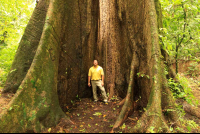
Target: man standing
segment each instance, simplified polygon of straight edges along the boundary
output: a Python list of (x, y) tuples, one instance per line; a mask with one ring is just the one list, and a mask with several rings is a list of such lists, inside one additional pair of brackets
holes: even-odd
[(90, 82), (90, 78), (91, 80), (92, 85), (93, 93), (94, 102), (97, 102), (98, 101), (97, 92), (97, 85), (100, 88), (101, 92), (102, 95), (104, 100), (102, 100), (106, 103), (108, 102), (107, 99), (108, 99), (105, 91), (104, 84), (104, 72), (102, 67), (98, 65), (98, 61), (96, 60), (94, 60), (93, 65), (89, 70), (88, 77), (88, 84), (89, 88), (91, 86)]

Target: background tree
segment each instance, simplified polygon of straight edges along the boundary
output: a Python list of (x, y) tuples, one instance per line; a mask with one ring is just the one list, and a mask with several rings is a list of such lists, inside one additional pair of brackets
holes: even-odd
[(12, 0), (6, 1), (8, 0), (1, 0), (0, 3), (0, 51), (0, 77), (0, 87), (4, 85), (6, 80), (6, 78), (10, 70), (12, 62), (14, 58), (20, 39), (29, 20), (31, 15), (34, 8), (35, 7), (34, 2), (30, 2), (29, 0), (17, 0), (19, 1)]
[[(76, 99), (77, 93), (79, 97), (91, 97), (91, 92), (87, 86), (87, 76), (89, 67), (91, 67), (93, 59), (97, 59), (101, 65), (105, 68), (106, 88), (110, 95), (116, 94), (125, 98), (123, 107), (119, 117), (114, 125), (113, 130), (121, 125), (124, 120), (135, 110), (145, 110), (138, 122), (129, 132), (151, 132), (153, 127), (153, 132), (170, 132), (170, 126), (177, 127), (182, 127), (179, 120), (174, 99), (167, 85), (167, 81), (164, 70), (164, 65), (158, 38), (158, 30), (160, 22), (160, 6), (159, 1), (155, 0), (101, 0), (97, 1), (89, 0), (81, 1), (83, 0), (40, 0), (35, 9), (23, 36), (18, 49), (9, 75), (5, 85), (4, 92), (16, 92), (14, 96), (9, 104), (9, 108), (4, 111), (0, 118), (0, 132), (40, 132), (44, 127), (48, 127), (57, 124), (60, 118), (68, 117), (62, 112), (66, 110), (66, 105), (72, 100)], [(167, 115), (163, 112), (168, 110)], [(39, 12), (41, 16), (36, 16)]]
[(176, 71), (177, 74), (178, 72), (178, 63), (180, 59), (194, 59), (198, 57), (199, 49), (200, 45), (199, 44), (199, 31), (200, 27), (199, 22), (199, 18), (200, 6), (199, 1), (195, 0), (189, 1), (191, 0), (174, 0), (176, 1), (168, 0), (161, 0), (163, 12), (163, 28), (159, 29), (162, 31), (162, 35), (160, 35), (160, 37), (163, 49), (165, 49), (173, 60), (173, 63), (175, 59)]

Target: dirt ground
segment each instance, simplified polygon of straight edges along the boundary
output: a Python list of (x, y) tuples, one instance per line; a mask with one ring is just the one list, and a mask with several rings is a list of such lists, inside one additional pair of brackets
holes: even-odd
[(10, 102), (11, 98), (15, 95), (11, 93), (2, 94), (2, 90), (0, 87), (0, 114), (1, 114), (3, 110), (7, 109), (7, 104)]
[[(69, 110), (65, 112), (68, 117), (70, 117), (71, 122), (67, 122), (65, 119), (61, 119), (59, 124), (55, 127), (48, 128), (41, 133), (108, 133), (111, 131), (114, 124), (117, 118), (122, 107), (123, 106), (118, 106), (118, 104), (122, 99), (115, 96), (111, 99), (111, 101), (107, 103), (102, 102), (101, 97), (98, 98), (101, 99), (97, 102), (93, 102), (91, 98), (77, 98), (77, 100), (73, 102), (72, 103), (73, 107), (67, 109)], [(189, 86), (192, 90), (192, 92), (196, 99), (200, 101), (200, 76), (192, 77), (187, 75), (186, 76), (184, 72), (180, 74), (188, 79), (188, 83), (189, 81)], [(142, 113), (132, 113), (134, 114), (127, 119), (125, 121), (121, 127), (114, 132), (116, 133), (127, 133), (131, 127), (133, 127)], [(7, 105), (13, 96), (14, 95), (10, 93), (4, 94), (3, 95), (0, 88), (0, 114), (1, 114), (3, 110), (7, 108)], [(198, 124), (200, 125), (200, 119), (191, 115), (186, 113), (185, 118), (189, 120), (193, 120)], [(200, 130), (196, 130), (193, 132), (200, 132)]]
[[(101, 99), (101, 95), (99, 98), (100, 100), (97, 102), (93, 102), (92, 98), (80, 98), (73, 102), (73, 107), (69, 108), (70, 109), (66, 112), (65, 112), (68, 117), (70, 117), (71, 122), (66, 121), (65, 119), (61, 119), (59, 124), (55, 127), (49, 128), (43, 131), (42, 133), (109, 133), (111, 130), (119, 114), (120, 110), (123, 107), (116, 105), (122, 100), (121, 98), (113, 97), (108, 103), (104, 103)], [(138, 118), (139, 115), (135, 113), (134, 116), (129, 117), (120, 128), (116, 130), (116, 133), (125, 133), (137, 122)], [(2, 94), (2, 89), (0, 89), (0, 115), (4, 109), (7, 109), (7, 106), (11, 99), (11, 98), (15, 95), (10, 93)]]
[[(110, 102), (106, 103), (102, 102), (102, 99), (97, 102), (93, 102), (91, 98), (84, 98), (80, 100), (80, 99), (75, 102), (74, 103), (74, 107), (71, 108), (66, 114), (70, 117), (71, 121), (72, 121), (70, 125), (63, 119), (62, 118), (60, 122), (57, 126), (44, 131), (44, 133), (48, 132), (55, 133), (63, 133), (61, 132), (68, 133), (108, 133), (111, 131), (114, 124), (119, 114), (121, 108), (122, 107), (117, 105), (121, 100), (120, 98), (114, 97), (113, 98)], [(117, 130), (116, 129), (116, 133), (125, 133), (135, 124), (138, 119), (137, 117), (132, 116), (127, 119), (121, 127)]]

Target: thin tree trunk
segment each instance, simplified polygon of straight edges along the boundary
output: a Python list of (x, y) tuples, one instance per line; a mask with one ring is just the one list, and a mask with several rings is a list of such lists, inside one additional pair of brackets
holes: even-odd
[(136, 73), (135, 74), (136, 70), (138, 64), (136, 52), (133, 52), (133, 56), (131, 66), (130, 77), (128, 89), (126, 99), (125, 97), (125, 101), (119, 116), (118, 117), (115, 123), (111, 132), (114, 132), (114, 129), (119, 127), (123, 122), (131, 113), (132, 111), (133, 113), (133, 107), (134, 99), (133, 101), (134, 95), (134, 82), (135, 78), (134, 80)]

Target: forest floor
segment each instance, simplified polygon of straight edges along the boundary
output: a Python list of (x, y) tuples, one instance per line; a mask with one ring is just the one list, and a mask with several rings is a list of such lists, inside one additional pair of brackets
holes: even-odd
[[(55, 127), (49, 128), (42, 132), (45, 133), (96, 133), (110, 133), (115, 122), (121, 110), (122, 106), (117, 105), (120, 104), (118, 103), (122, 100), (121, 98), (113, 97), (110, 102), (105, 104), (101, 100), (97, 102), (93, 102), (91, 98), (84, 98), (75, 102), (74, 103), (74, 107), (73, 107), (67, 112), (66, 113), (70, 118), (73, 124), (69, 125), (64, 119), (61, 119), (60, 123)], [(128, 133), (130, 128), (134, 126), (142, 113), (135, 112), (129, 117), (125, 121), (119, 129), (115, 129), (115, 133)], [(180, 74), (185, 77), (186, 77), (189, 83), (189, 87), (192, 89), (192, 92), (195, 98), (200, 101), (200, 75), (199, 77), (195, 77), (185, 76), (184, 74)], [(185, 119), (195, 121), (200, 127), (200, 119), (191, 115), (187, 113), (185, 115)], [(200, 133), (200, 130), (196, 129), (191, 131), (195, 133)]]
[[(72, 122), (70, 126), (69, 123), (66, 123), (66, 120), (62, 119), (61, 120), (59, 124), (55, 127), (50, 128), (44, 131), (44, 133), (50, 132), (53, 133), (63, 133), (61, 132), (68, 133), (108, 133), (111, 131), (114, 124), (119, 114), (121, 108), (122, 107), (117, 105), (120, 101), (122, 99), (118, 98), (112, 98), (114, 99), (107, 103), (102, 102), (101, 100), (97, 102), (93, 102), (91, 98), (84, 98), (80, 100), (75, 102), (75, 106), (71, 108), (69, 112), (65, 112), (70, 118)], [(116, 133), (126, 133), (130, 129), (133, 124), (136, 124), (137, 119), (138, 121), (138, 116), (133, 116), (128, 118), (120, 128), (116, 130)]]
[[(97, 102), (93, 102), (91, 98), (80, 98), (76, 101), (73, 102), (73, 107), (70, 108), (66, 113), (67, 116), (70, 117), (71, 123), (67, 123), (65, 119), (61, 119), (58, 125), (54, 127), (46, 129), (41, 133), (108, 133), (111, 131), (114, 124), (119, 114), (122, 107), (118, 105), (119, 103), (122, 99), (117, 97), (113, 97), (110, 102), (106, 103), (102, 102), (101, 97), (98, 98), (101, 99)], [(115, 133), (124, 133), (128, 132), (130, 128), (134, 126), (136, 123), (141, 114), (142, 113), (135, 112), (129, 117), (125, 121), (120, 128), (115, 131)], [(186, 77), (189, 83), (189, 87), (192, 89), (193, 95), (194, 95), (196, 99), (200, 101), (200, 76), (196, 77), (193, 77), (183, 75)], [(0, 89), (0, 115), (3, 110), (7, 108), (7, 105), (13, 96), (14, 95), (10, 93), (2, 94)], [(185, 118), (188, 119), (193, 120), (198, 124), (200, 125), (200, 119), (192, 117), (194, 116), (187, 114), (186, 113)]]

